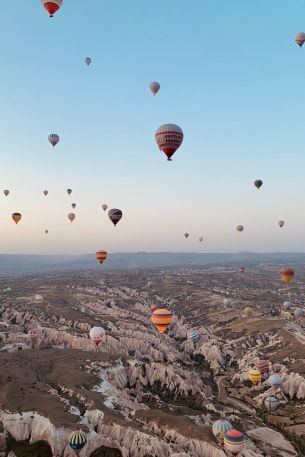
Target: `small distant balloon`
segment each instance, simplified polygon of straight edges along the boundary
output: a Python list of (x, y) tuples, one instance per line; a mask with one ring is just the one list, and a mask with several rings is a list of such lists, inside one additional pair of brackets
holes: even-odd
[(253, 313), (252, 308), (248, 307), (247, 306), (244, 310), (244, 314), (245, 316), (250, 317)]
[(69, 213), (68, 216), (68, 218), (70, 221), (72, 223), (76, 217), (77, 216), (73, 213)]
[(50, 233), (49, 232), (46, 228), (45, 233), (46, 234)]
[(74, 203), (72, 203), (71, 206), (74, 210), (76, 208), (76, 204)]
[(107, 252), (102, 250), (103, 251), (97, 251), (96, 254), (96, 258), (99, 262), (101, 264), (105, 261), (108, 255)]
[(236, 229), (238, 232), (242, 232), (244, 229), (243, 225), (238, 225), (236, 228)]
[(295, 38), (295, 41), (301, 48), (305, 42), (305, 33), (301, 32), (297, 34)]
[(72, 191), (72, 189), (67, 189), (68, 196), (69, 195), (71, 195)]
[(109, 209), (108, 216), (109, 218), (114, 225), (115, 227), (117, 224), (121, 219), (123, 214), (121, 210), (119, 209), (111, 209), (110, 211)]
[(55, 147), (59, 141), (60, 139), (58, 135), (56, 134), (50, 134), (48, 137), (48, 139), (52, 146)]
[(108, 205), (107, 204), (103, 204), (102, 207), (102, 208), (105, 212), (108, 208)]
[(199, 237), (199, 242), (202, 242), (203, 241), (203, 237)]
[(190, 234), (187, 232), (185, 234), (184, 232), (184, 237), (187, 238), (188, 238)]
[(264, 402), (266, 409), (270, 412), (272, 412), (276, 410), (279, 404), (279, 402), (277, 398), (273, 396), (269, 396), (265, 398)]
[(240, 273), (244, 273), (245, 271), (245, 267), (240, 267)]
[(61, 7), (63, 3), (63, 0), (41, 0), (41, 3), (48, 13), (49, 13), (50, 17), (54, 17), (53, 16)]
[(43, 193), (46, 197), (48, 195), (48, 191), (46, 190), (44, 190)]
[(90, 336), (90, 338), (94, 343), (97, 347), (101, 342), (105, 342), (106, 338), (106, 334), (105, 330), (101, 327), (92, 327), (89, 334)]
[(164, 124), (158, 128), (155, 134), (155, 138), (158, 146), (160, 150), (164, 152), (170, 162), (173, 155), (181, 145), (183, 141), (184, 135), (182, 129), (178, 126), (174, 124)]
[(12, 216), (13, 221), (17, 224), (18, 224), (18, 223), (21, 219), (22, 218), (21, 214), (16, 212), (17, 213), (13, 213)]
[(257, 189), (261, 189), (259, 188), (263, 185), (263, 181), (261, 180), (256, 180), (255, 179), (254, 184)]
[(283, 220), (279, 220), (281, 221), (278, 221), (278, 224), (281, 229), (284, 225), (285, 223)]
[(6, 197), (9, 195), (10, 191), (8, 190), (4, 190), (3, 192)]
[(85, 60), (86, 65), (89, 66), (90, 65), (92, 61), (90, 57), (87, 57)]
[(281, 278), (285, 283), (289, 283), (294, 277), (294, 270), (288, 267), (284, 267), (286, 268), (282, 268), (279, 272), (279, 274)]
[(150, 90), (154, 96), (157, 94), (160, 89), (160, 84), (157, 82), (151, 82), (149, 88)]

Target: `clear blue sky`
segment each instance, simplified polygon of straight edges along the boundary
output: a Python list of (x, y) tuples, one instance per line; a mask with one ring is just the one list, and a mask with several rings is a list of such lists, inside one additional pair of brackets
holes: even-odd
[[(294, 43), (295, 33), (305, 30), (305, 5), (303, 0), (231, 0), (155, 0), (151, 2), (143, 0), (65, 0), (62, 9), (50, 20), (38, 0), (11, 0), (2, 5), (0, 20), (1, 57), (0, 88), (0, 144), (1, 150), (0, 189), (11, 189), (8, 199), (0, 195), (1, 253), (86, 253), (101, 249), (112, 251), (147, 250), (196, 251), (305, 251), (305, 51)], [(155, 129), (167, 122), (179, 124), (185, 133), (184, 143), (170, 164), (156, 146), (154, 136)], [(122, 209), (125, 215), (115, 229), (101, 209), (102, 202)], [(61, 141), (53, 151), (47, 140), (48, 133), (60, 134)], [(160, 81), (161, 90), (155, 98), (147, 89), (152, 80)], [(66, 218), (72, 202), (77, 203), (75, 222), (71, 225)], [(16, 227), (9, 217), (14, 210), (23, 213), (23, 221)], [(259, 177), (265, 184), (258, 192), (252, 184)], [(246, 230), (240, 235), (235, 232), (236, 224), (243, 224)], [(280, 218), (287, 222), (281, 231), (276, 224)], [(88, 68), (83, 61), (89, 55), (93, 64)], [(69, 187), (74, 190), (70, 198), (64, 191)], [(186, 241), (182, 235), (186, 230), (192, 234)], [(41, 195), (44, 188), (49, 190), (48, 198)], [(205, 238), (201, 245), (197, 240), (201, 235)]]

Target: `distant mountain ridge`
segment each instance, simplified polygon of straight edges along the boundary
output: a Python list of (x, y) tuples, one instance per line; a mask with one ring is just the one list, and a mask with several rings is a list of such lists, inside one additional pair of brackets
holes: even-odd
[(62, 271), (100, 270), (141, 269), (191, 266), (196, 267), (237, 267), (241, 266), (250, 267), (255, 267), (260, 265), (305, 264), (305, 253), (253, 253), (249, 252), (227, 253), (161, 252), (138, 252), (134, 253), (110, 253), (102, 268), (97, 262), (94, 254), (78, 255), (10, 255), (0, 254), (0, 273), (29, 273), (53, 271), (57, 270)]

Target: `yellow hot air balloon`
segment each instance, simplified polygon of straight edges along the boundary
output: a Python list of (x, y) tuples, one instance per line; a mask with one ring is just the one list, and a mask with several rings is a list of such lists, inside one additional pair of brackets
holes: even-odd
[(17, 224), (18, 224), (18, 223), (21, 219), (22, 218), (21, 214), (16, 212), (17, 213), (13, 213), (12, 216), (13, 221)]
[(255, 385), (259, 382), (261, 381), (261, 374), (259, 370), (255, 368), (249, 370), (248, 375), (249, 380)]
[(96, 254), (96, 258), (99, 262), (101, 264), (106, 260), (107, 256), (108, 255), (106, 251), (97, 251)]
[(253, 308), (247, 307), (244, 309), (244, 312), (245, 316), (249, 316), (248, 317), (252, 315), (253, 312), (252, 309)]
[(152, 322), (161, 334), (163, 334), (168, 328), (171, 323), (173, 318), (172, 314), (169, 310), (165, 309), (158, 309), (153, 312), (153, 314), (151, 318)]
[(285, 283), (289, 283), (294, 277), (294, 270), (288, 267), (284, 267), (286, 268), (282, 268), (279, 273), (281, 278)]

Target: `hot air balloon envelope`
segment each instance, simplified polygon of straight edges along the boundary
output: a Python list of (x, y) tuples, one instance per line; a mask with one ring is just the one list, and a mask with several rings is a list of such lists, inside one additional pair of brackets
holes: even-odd
[(90, 329), (90, 334), (89, 334), (91, 339), (97, 347), (101, 342), (105, 342), (106, 338), (106, 334), (105, 330), (101, 327), (94, 327)]
[(164, 333), (172, 322), (173, 317), (171, 312), (166, 309), (158, 309), (153, 312), (153, 314), (151, 318), (152, 322), (161, 334)]
[(96, 258), (99, 262), (101, 264), (106, 260), (107, 256), (108, 255), (106, 251), (97, 251), (96, 254)]
[(294, 277), (294, 270), (288, 267), (284, 267), (286, 268), (282, 268), (279, 273), (281, 278), (285, 283), (289, 283)]
[(152, 82), (149, 87), (150, 91), (152, 92), (154, 96), (157, 94), (160, 89), (160, 84), (157, 82)]
[(224, 447), (234, 455), (238, 455), (241, 451), (244, 446), (246, 439), (246, 437), (240, 432), (234, 429), (230, 429), (224, 436)]
[(295, 38), (295, 41), (301, 48), (305, 42), (305, 33), (301, 32), (297, 34)]
[(263, 181), (261, 180), (255, 180), (254, 183), (255, 187), (258, 189), (263, 185)]
[(52, 146), (55, 147), (57, 143), (58, 143), (60, 139), (58, 135), (56, 134), (50, 134), (48, 137), (48, 139)]
[(212, 430), (213, 433), (217, 441), (223, 444), (224, 440), (224, 436), (229, 430), (233, 429), (233, 427), (230, 422), (226, 421), (227, 420), (220, 419), (213, 423)]
[(109, 209), (108, 216), (110, 220), (111, 220), (115, 227), (117, 224), (121, 219), (123, 214), (121, 210), (119, 209), (111, 209), (110, 211)]
[(80, 431), (75, 431), (77, 432), (72, 432), (69, 438), (69, 443), (70, 447), (74, 450), (79, 451), (85, 446), (87, 442), (87, 439), (86, 434)]
[(17, 224), (18, 224), (18, 223), (21, 219), (22, 218), (21, 214), (16, 212), (17, 213), (13, 213), (12, 216), (13, 221)]
[(174, 124), (165, 124), (158, 128), (155, 134), (155, 138), (158, 146), (160, 150), (164, 152), (170, 161), (172, 156), (181, 145), (183, 141), (183, 137), (184, 137), (182, 129), (178, 126)]

